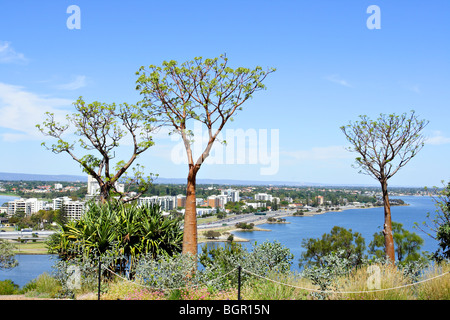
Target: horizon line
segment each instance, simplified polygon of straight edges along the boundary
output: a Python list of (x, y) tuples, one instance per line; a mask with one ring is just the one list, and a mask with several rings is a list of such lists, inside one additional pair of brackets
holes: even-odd
[[(379, 187), (376, 183), (372, 184), (356, 183), (330, 183), (314, 182), (294, 181), (272, 180), (274, 181), (243, 179), (232, 179), (210, 178), (197, 178), (197, 184), (240, 185), (244, 185), (253, 186), (257, 185), (270, 186), (281, 186), (314, 187), (360, 187), (375, 188)], [(87, 175), (63, 174), (48, 174), (20, 173), (0, 172), (0, 180), (7, 181), (70, 181), (75, 182), (76, 180), (71, 179), (76, 179), (82, 181), (87, 180)], [(185, 184), (186, 178), (178, 178), (156, 177), (153, 183), (156, 184), (161, 184), (165, 183), (170, 184)], [(424, 186), (402, 185), (397, 184), (389, 186), (392, 188), (407, 188), (424, 189)], [(3, 175), (16, 175), (31, 176), (29, 177), (3, 179)], [(33, 180), (32, 176), (36, 176), (40, 176), (40, 180), (36, 177)], [(57, 177), (61, 178), (66, 177), (62, 180), (56, 180)], [(49, 180), (45, 180), (44, 178), (54, 177)], [(71, 180), (67, 180), (70, 176)], [(160, 182), (157, 181), (161, 178)]]

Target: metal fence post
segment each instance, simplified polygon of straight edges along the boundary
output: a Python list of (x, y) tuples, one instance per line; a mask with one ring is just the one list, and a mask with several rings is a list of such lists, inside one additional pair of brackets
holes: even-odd
[(101, 284), (101, 258), (99, 255), (98, 274), (98, 300), (100, 300), (100, 296)]
[(241, 267), (239, 264), (238, 269), (238, 300), (241, 300)]

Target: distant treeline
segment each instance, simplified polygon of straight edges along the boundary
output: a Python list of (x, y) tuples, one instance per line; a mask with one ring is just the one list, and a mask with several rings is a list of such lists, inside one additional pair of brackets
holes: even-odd
[[(266, 193), (279, 198), (283, 202), (290, 198), (295, 203), (301, 203), (314, 206), (318, 204), (318, 196), (324, 197), (324, 204), (337, 205), (342, 205), (348, 202), (376, 203), (378, 199), (373, 194), (381, 189), (374, 187), (309, 187), (273, 186), (241, 186), (198, 184), (196, 192), (197, 197), (206, 199), (209, 195), (215, 195), (220, 193), (219, 189), (225, 189), (230, 188), (240, 190), (240, 195), (241, 199), (254, 199), (255, 193)], [(4, 193), (11, 193), (15, 190), (14, 194), (26, 198), (32, 198), (51, 199), (57, 197), (67, 196), (77, 199), (83, 199), (87, 192), (87, 184), (82, 182), (52, 181), (0, 181), (0, 188), (5, 189)], [(149, 188), (143, 196), (174, 196), (186, 193), (186, 184), (155, 184), (149, 186)], [(40, 186), (49, 185), (53, 188), (55, 183), (60, 183), (63, 187), (70, 186), (80, 187), (79, 191), (67, 192), (27, 193), (20, 190), (24, 189), (34, 189)], [(420, 188), (391, 188), (391, 192), (397, 192), (407, 194), (415, 194), (419, 191), (424, 191)], [(126, 186), (125, 191), (134, 191), (138, 189), (133, 186)]]

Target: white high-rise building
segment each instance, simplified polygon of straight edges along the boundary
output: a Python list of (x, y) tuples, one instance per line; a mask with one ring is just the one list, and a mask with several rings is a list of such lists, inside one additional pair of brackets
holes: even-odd
[(81, 201), (65, 201), (62, 206), (65, 216), (70, 220), (78, 220), (84, 215), (85, 211), (85, 203)]
[(221, 191), (221, 195), (226, 195), (227, 197), (227, 201), (230, 202), (239, 202), (240, 200), (239, 192), (238, 190), (230, 189), (226, 189), (228, 190), (223, 190)]
[(177, 197), (175, 196), (154, 196), (150, 197), (143, 197), (139, 198), (139, 205), (146, 204), (155, 204), (159, 205), (162, 210), (172, 210), (177, 208)]
[(78, 220), (84, 215), (85, 211), (85, 202), (81, 201), (73, 201), (70, 197), (64, 196), (65, 197), (60, 197), (53, 199), (53, 210), (63, 210), (64, 213), (66, 217), (70, 220)]
[[(87, 190), (88, 197), (89, 196), (96, 196), (100, 195), (100, 187), (98, 181), (94, 179), (91, 175), (88, 175)], [(124, 184), (116, 182), (115, 184), (114, 184), (118, 192), (123, 193), (124, 191)]]
[(65, 197), (61, 197), (55, 198), (53, 200), (53, 210), (57, 210), (61, 209), (63, 204), (67, 202), (72, 201), (70, 197), (64, 196)]
[(257, 193), (259, 194), (255, 194), (255, 200), (266, 201), (272, 201), (273, 198), (272, 195), (271, 195), (264, 193)]
[(10, 216), (15, 214), (19, 212), (23, 212), (27, 216), (36, 213), (40, 210), (43, 210), (46, 203), (45, 201), (39, 200), (35, 198), (24, 199), (23, 198), (10, 201), (8, 203), (8, 210), (7, 212)]

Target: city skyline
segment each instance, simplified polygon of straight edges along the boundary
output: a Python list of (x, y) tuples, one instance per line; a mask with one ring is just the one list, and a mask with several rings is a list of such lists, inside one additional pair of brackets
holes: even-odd
[[(401, 113), (415, 110), (419, 117), (430, 121), (423, 134), (428, 138), (424, 149), (389, 181), (390, 185), (422, 187), (442, 186), (440, 182), (450, 180), (450, 172), (446, 163), (450, 155), (450, 131), (447, 122), (449, 116), (450, 44), (444, 39), (450, 30), (447, 14), (450, 10), (450, 3), (443, 1), (428, 3), (416, 1), (362, 1), (357, 4), (351, 1), (279, 2), (262, 1), (196, 2), (169, 1), (162, 3), (150, 1), (135, 1), (131, 4), (81, 1), (52, 3), (3, 1), (0, 7), (0, 28), (4, 31), (0, 37), (0, 147), (4, 151), (0, 160), (0, 171), (18, 173), (84, 175), (80, 167), (66, 154), (55, 155), (41, 146), (42, 141), (50, 142), (34, 126), (44, 120), (44, 113), (48, 111), (60, 116), (74, 112), (72, 104), (80, 95), (87, 101), (136, 103), (140, 98), (135, 88), (136, 72), (140, 66), (159, 65), (165, 60), (187, 61), (197, 56), (211, 58), (226, 54), (232, 67), (260, 67), (278, 69), (265, 80), (268, 89), (257, 93), (224, 129), (223, 134), (253, 133), (258, 147), (266, 138), (265, 153), (278, 152), (278, 157), (263, 161), (254, 148), (248, 147), (244, 158), (239, 161), (240, 154), (233, 154), (228, 160), (226, 151), (221, 159), (215, 153), (199, 172), (198, 179), (302, 182), (332, 185), (378, 185), (376, 180), (351, 167), (357, 155), (344, 150), (349, 145), (339, 128), (363, 114), (376, 118), (379, 113)], [(156, 135), (155, 144), (136, 161), (145, 166), (146, 173), (154, 173), (163, 178), (185, 179), (186, 166), (179, 151), (179, 142), (164, 129)], [(367, 8), (375, 4), (380, 10), (379, 29), (368, 28), (372, 13)], [(71, 5), (79, 7), (79, 25), (71, 24), (76, 22)], [(119, 149), (126, 154), (127, 145)], [(251, 162), (252, 153), (259, 156)], [(271, 165), (274, 170), (263, 173)]]

